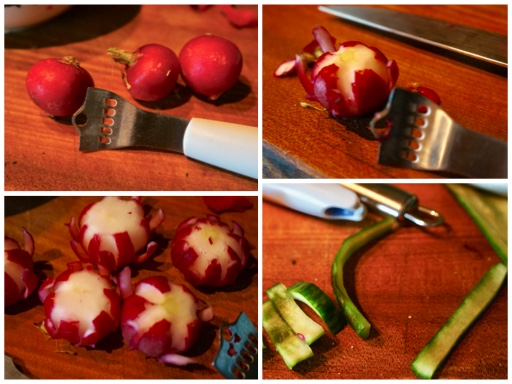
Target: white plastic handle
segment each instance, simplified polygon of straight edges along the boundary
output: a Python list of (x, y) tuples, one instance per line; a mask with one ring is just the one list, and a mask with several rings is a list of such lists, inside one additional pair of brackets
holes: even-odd
[(257, 128), (248, 126), (197, 118), (193, 118), (187, 127), (183, 142), (184, 154), (189, 157), (233, 172), (247, 176), (254, 179), (258, 179), (258, 132)]
[(360, 221), (366, 216), (366, 207), (361, 203), (357, 194), (336, 183), (264, 183), (262, 187), (263, 195), (265, 199), (303, 213), (329, 220), (343, 220)]

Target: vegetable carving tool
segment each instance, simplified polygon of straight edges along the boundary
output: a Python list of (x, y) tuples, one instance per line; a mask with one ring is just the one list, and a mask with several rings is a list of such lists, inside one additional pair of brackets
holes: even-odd
[[(241, 312), (237, 319), (234, 323), (229, 323), (221, 325), (220, 330), (220, 348), (212, 364), (226, 379), (258, 379), (258, 334), (255, 327), (248, 317), (245, 312)], [(230, 337), (227, 340), (226, 336)]]
[(182, 153), (186, 156), (254, 179), (258, 179), (258, 129), (254, 127), (196, 118), (187, 119), (141, 110), (113, 92), (97, 88), (88, 88), (85, 102), (72, 118), (73, 125), (77, 128), (80, 134), (79, 150), (87, 152), (109, 149), (131, 148), (141, 148)]
[(366, 208), (361, 202), (356, 194), (352, 191), (338, 184), (332, 183), (264, 183), (262, 189), (264, 198), (269, 201), (295, 210), (310, 215), (329, 220), (341, 220), (360, 221), (366, 216)]
[(394, 186), (387, 184), (343, 184), (344, 187), (356, 193), (364, 204), (370, 208), (402, 220), (406, 220), (423, 227), (433, 227), (441, 225), (444, 221), (444, 216), (435, 210), (421, 206), (417, 197), (412, 194)]
[[(379, 164), (429, 171), (440, 171), (464, 177), (475, 178), (508, 178), (507, 157), (508, 146), (505, 141), (466, 129), (456, 122), (435, 103), (418, 93), (414, 93), (397, 87), (391, 94), (386, 107), (383, 111), (377, 113), (370, 124), (370, 128), (380, 142), (378, 160)], [(382, 120), (387, 120), (389, 128), (384, 134), (378, 133), (376, 129), (377, 123)]]
[(318, 8), (324, 12), (337, 16), (350, 21), (402, 37), (410, 41), (439, 49), (468, 57), (502, 68), (507, 68), (507, 55), (508, 49), (507, 36), (473, 28), (468, 26), (457, 24), (413, 14), (405, 13), (382, 8), (354, 6), (322, 6)]

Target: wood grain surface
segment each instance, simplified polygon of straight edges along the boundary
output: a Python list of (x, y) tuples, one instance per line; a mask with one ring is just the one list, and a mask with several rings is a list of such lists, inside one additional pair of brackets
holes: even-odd
[[(161, 207), (166, 215), (165, 221), (155, 232), (156, 240), (160, 246), (157, 254), (133, 270), (133, 283), (151, 275), (165, 275), (175, 283), (187, 285), (197, 297), (214, 307), (215, 319), (208, 325), (204, 326), (197, 344), (186, 354), (194, 358), (199, 363), (185, 367), (176, 367), (160, 363), (153, 359), (147, 358), (139, 351), (130, 351), (118, 331), (97, 344), (97, 349), (75, 347), (64, 341), (48, 340), (34, 324), (44, 320), (43, 308), (35, 292), (26, 300), (15, 304), (5, 310), (5, 353), (13, 359), (29, 377), (41, 379), (217, 379), (224, 378), (211, 364), (217, 353), (220, 344), (219, 325), (235, 321), (241, 311), (245, 311), (253, 323), (258, 327), (258, 202), (256, 197), (250, 197), (254, 207), (242, 213), (221, 213), (221, 219), (230, 225), (233, 219), (244, 228), (248, 241), (255, 247), (252, 251), (253, 262), (240, 276), (235, 286), (210, 290), (191, 287), (170, 261), (170, 247), (178, 224), (191, 216), (203, 217), (209, 212), (201, 197), (143, 197), (142, 203), (154, 212)], [(6, 200), (5, 234), (23, 243), (21, 230), (24, 226), (33, 235), (36, 247), (34, 259), (36, 272), (41, 279), (59, 274), (65, 270), (67, 263), (77, 260), (69, 244), (70, 237), (66, 225), (72, 216), (77, 217), (88, 203), (98, 201), (98, 197), (43, 197), (11, 197)]]
[[(104, 151), (84, 154), (78, 150), (79, 138), (77, 130), (68, 123), (51, 119), (31, 101), (25, 89), (25, 77), (31, 66), (39, 60), (52, 57), (75, 56), (94, 78), (96, 87), (108, 89), (129, 100), (142, 109), (185, 118), (206, 118), (258, 127), (258, 28), (237, 29), (229, 23), (219, 7), (210, 7), (202, 13), (187, 5), (77, 5), (57, 18), (33, 28), (5, 35), (5, 190), (200, 190), (257, 190), (257, 181), (189, 159), (180, 154), (134, 150)], [(176, 93), (157, 103), (143, 104), (132, 99), (124, 85), (119, 68), (106, 53), (107, 48), (112, 47), (133, 51), (143, 44), (158, 43), (169, 46), (177, 55), (187, 40), (206, 33), (212, 33), (229, 39), (235, 43), (242, 52), (244, 63), (241, 78), (236, 86), (213, 103), (190, 92), (181, 79)], [(240, 6), (257, 12), (257, 6)]]
[[(263, 5), (263, 177), (271, 178), (441, 178), (442, 174), (378, 165), (378, 144), (367, 129), (369, 118), (351, 119), (342, 122), (332, 118), (325, 112), (301, 107), (300, 103), (306, 101), (305, 92), (297, 77), (276, 78), (273, 74), (278, 65), (300, 53), (303, 47), (313, 39), (312, 30), (317, 25), (325, 26), (338, 42), (357, 40), (380, 49), (389, 60), (394, 59), (398, 64), (400, 73), (397, 86), (406, 87), (412, 83), (419, 83), (435, 90), (441, 98), (441, 107), (456, 121), (469, 129), (507, 141), (507, 76), (475, 65), (467, 59), (454, 58), (442, 53), (411, 45), (395, 37), (347, 22), (318, 10), (316, 5)], [(452, 23), (457, 23), (507, 35), (507, 5), (381, 5), (383, 7), (440, 19)]]
[[(349, 325), (335, 336), (328, 332), (311, 346), (315, 355), (289, 371), (264, 332), (263, 340), (268, 345), (263, 354), (263, 379), (412, 379), (416, 377), (409, 367), (416, 355), (452, 314), (463, 299), (492, 265), (500, 260), (475, 224), (443, 185), (439, 184), (397, 185), (418, 196), (421, 205), (438, 210), (445, 216), (445, 225), (427, 230), (408, 224), (351, 256), (345, 267), (345, 284), (349, 294), (372, 325), (369, 340), (361, 340)], [(334, 300), (334, 296), (331, 286), (331, 265), (335, 255), (345, 238), (380, 218), (371, 214), (363, 222), (329, 221), (314, 218), (264, 201), (263, 206), (263, 291), (279, 282), (289, 286), (301, 280), (315, 283)], [(496, 300), (463, 339), (439, 371), (437, 377), (441, 379), (506, 379), (508, 370), (508, 315), (507, 284), (505, 284)], [(303, 307), (314, 319), (321, 322), (307, 307)]]

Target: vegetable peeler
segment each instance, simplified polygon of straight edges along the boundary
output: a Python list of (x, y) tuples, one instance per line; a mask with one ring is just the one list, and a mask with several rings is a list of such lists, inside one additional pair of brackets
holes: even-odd
[(141, 148), (182, 153), (186, 156), (254, 179), (258, 179), (258, 129), (253, 127), (198, 118), (186, 119), (159, 113), (153, 113), (138, 108), (120, 96), (107, 90), (96, 88), (88, 88), (84, 104), (72, 117), (73, 124), (80, 134), (79, 150), (87, 152), (109, 149), (132, 148)]
[(329, 220), (343, 220), (360, 221), (366, 216), (366, 208), (354, 192), (338, 184), (332, 183), (264, 183), (262, 187), (263, 197), (267, 200), (277, 204), (282, 205), (306, 214)]
[(400, 220), (408, 221), (420, 226), (427, 227), (433, 227), (441, 225), (444, 221), (443, 215), (437, 211), (420, 205), (418, 198), (414, 195), (397, 187), (387, 184), (371, 184), (343, 184), (344, 187), (356, 193), (359, 197), (369, 208), (388, 215), (395, 217)]
[[(237, 319), (234, 323), (227, 323), (220, 326), (220, 348), (212, 364), (226, 379), (258, 379), (258, 361), (257, 357), (258, 351), (258, 334), (255, 327), (248, 317), (245, 312), (241, 312)], [(229, 339), (225, 337), (229, 335)]]
[[(380, 164), (429, 171), (441, 171), (465, 177), (476, 178), (508, 178), (507, 150), (508, 146), (505, 141), (466, 129), (456, 122), (435, 103), (418, 93), (414, 93), (397, 87), (391, 94), (386, 108), (382, 111), (377, 113), (370, 124), (370, 129), (380, 142), (378, 161)], [(378, 133), (375, 127), (380, 120), (388, 120), (390, 124), (389, 130), (384, 134)]]

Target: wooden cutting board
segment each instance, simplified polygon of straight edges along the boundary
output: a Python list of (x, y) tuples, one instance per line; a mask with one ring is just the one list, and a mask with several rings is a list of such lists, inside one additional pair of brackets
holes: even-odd
[[(328, 113), (301, 107), (300, 102), (306, 102), (306, 94), (297, 77), (278, 78), (273, 75), (279, 65), (302, 51), (303, 47), (313, 39), (312, 30), (317, 25), (324, 26), (339, 41), (357, 40), (380, 49), (389, 60), (393, 59), (397, 62), (400, 72), (397, 87), (406, 87), (412, 83), (419, 83), (435, 90), (441, 98), (441, 107), (456, 121), (471, 130), (507, 141), (507, 76), (500, 73), (495, 73), (432, 51), (408, 44), (392, 36), (353, 24), (319, 11), (316, 5), (291, 6), (285, 5), (264, 5), (263, 13), (263, 177), (269, 178), (438, 178), (444, 175), (378, 165), (378, 145), (367, 128), (369, 119), (352, 119), (342, 122), (329, 117)], [(507, 35), (507, 5), (449, 5), (382, 5), (387, 8), (436, 18), (452, 23), (463, 24)], [(321, 107), (317, 102), (309, 103)]]
[[(412, 379), (416, 377), (409, 367), (416, 355), (451, 315), (468, 293), (493, 264), (500, 261), (475, 224), (442, 184), (413, 184), (398, 186), (417, 195), (422, 205), (438, 210), (445, 216), (445, 225), (427, 230), (413, 225), (402, 227), (351, 257), (346, 265), (345, 282), (347, 290), (372, 325), (369, 340), (361, 340), (349, 325), (334, 336), (328, 332), (311, 346), (315, 355), (289, 371), (264, 332), (263, 339), (268, 346), (263, 352), (263, 379)], [(263, 206), (263, 291), (279, 282), (289, 286), (301, 280), (315, 283), (334, 300), (330, 271), (333, 259), (345, 238), (380, 218), (371, 214), (363, 222), (327, 221), (302, 214), (264, 201)], [(496, 300), (463, 339), (437, 375), (441, 379), (506, 379), (508, 370), (508, 306), (506, 283)], [(318, 317), (305, 307), (305, 311), (321, 323)]]
[[(253, 323), (258, 327), (258, 202), (256, 197), (250, 197), (254, 207), (242, 213), (221, 213), (222, 220), (231, 225), (232, 219), (244, 228), (248, 241), (255, 247), (252, 251), (254, 262), (241, 276), (236, 286), (217, 290), (195, 289), (185, 282), (180, 272), (172, 265), (169, 252), (176, 228), (182, 221), (192, 216), (203, 216), (210, 212), (200, 197), (143, 197), (142, 202), (154, 210), (162, 208), (166, 215), (165, 221), (156, 231), (159, 250), (156, 255), (140, 265), (131, 281), (135, 282), (150, 275), (165, 275), (175, 283), (187, 285), (197, 297), (214, 307), (215, 317), (211, 324), (204, 326), (199, 341), (188, 353), (199, 363), (188, 367), (176, 367), (159, 363), (154, 359), (146, 358), (141, 352), (128, 350), (119, 332), (112, 334), (98, 344), (97, 349), (75, 347), (64, 341), (47, 340), (34, 324), (44, 320), (43, 308), (35, 292), (27, 300), (13, 305), (5, 310), (5, 350), (29, 377), (44, 379), (217, 379), (224, 378), (211, 364), (217, 353), (220, 344), (219, 325), (235, 321), (241, 311), (245, 311)], [(66, 225), (72, 216), (76, 217), (89, 202), (98, 201), (98, 197), (76, 197), (49, 198), (27, 197), (11, 197), (6, 200), (5, 234), (22, 242), (21, 228), (25, 227), (34, 236), (36, 249), (34, 259), (37, 273), (41, 280), (49, 276), (55, 276), (65, 270), (67, 263), (77, 260), (69, 244), (70, 237)]]
[[(180, 154), (135, 150), (107, 151), (83, 153), (78, 150), (79, 138), (78, 132), (72, 125), (51, 119), (31, 101), (25, 89), (25, 78), (32, 65), (41, 59), (74, 55), (94, 78), (96, 87), (105, 88), (129, 100), (142, 109), (185, 118), (206, 118), (258, 127), (258, 28), (239, 29), (232, 26), (218, 7), (211, 7), (201, 13), (188, 5), (77, 5), (59, 17), (37, 27), (5, 35), (5, 190), (239, 190), (258, 190), (257, 181), (189, 159)], [(145, 104), (135, 102), (124, 86), (119, 68), (106, 53), (107, 48), (112, 47), (133, 51), (143, 44), (156, 43), (166, 45), (177, 54), (188, 40), (205, 33), (211, 33), (227, 38), (235, 43), (242, 52), (244, 63), (240, 82), (216, 102), (211, 102), (192, 94), (180, 78), (178, 92), (157, 103)], [(241, 6), (257, 13), (257, 6)]]

